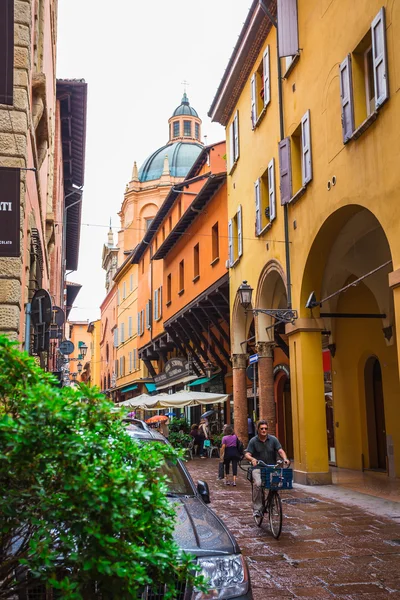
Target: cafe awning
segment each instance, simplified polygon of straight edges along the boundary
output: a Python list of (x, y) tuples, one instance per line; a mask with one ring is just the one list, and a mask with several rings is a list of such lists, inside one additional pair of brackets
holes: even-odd
[(180, 391), (173, 394), (159, 394), (152, 396), (143, 393), (141, 396), (124, 401), (117, 405), (126, 407), (149, 410), (159, 410), (165, 408), (181, 408), (187, 406), (193, 406), (223, 403), (228, 399), (228, 395), (208, 393), (204, 392)]

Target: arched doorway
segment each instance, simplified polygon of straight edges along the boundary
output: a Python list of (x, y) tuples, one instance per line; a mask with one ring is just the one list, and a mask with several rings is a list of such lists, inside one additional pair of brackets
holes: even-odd
[(364, 371), (365, 396), (366, 404), (366, 413), (368, 440), (369, 460), (369, 468), (376, 470), (386, 470), (387, 466), (386, 462), (387, 458), (386, 433), (385, 416), (384, 401), (381, 366), (379, 360), (375, 357), (370, 357), (366, 363)]

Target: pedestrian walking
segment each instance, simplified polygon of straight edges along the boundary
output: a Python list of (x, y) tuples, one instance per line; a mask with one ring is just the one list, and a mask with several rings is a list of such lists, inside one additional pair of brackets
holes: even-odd
[(251, 416), (249, 414), (248, 417), (248, 438), (249, 440), (253, 438), (255, 434), (255, 431), (254, 422)]
[(199, 435), (201, 436), (202, 440), (202, 450), (200, 454), (201, 459), (202, 458), (206, 458), (208, 449), (209, 448), (211, 444), (209, 436), (209, 430), (208, 423), (206, 419), (201, 419), (199, 427)]
[[(237, 470), (238, 463), (240, 459), (240, 453), (238, 448), (239, 440), (231, 425), (227, 425), (225, 428), (225, 434), (222, 440), (221, 454), (222, 454), (225, 467), (225, 484), (236, 486)], [(232, 464), (232, 483), (230, 479), (230, 464)]]
[(200, 433), (198, 424), (192, 424), (191, 428), (190, 435), (193, 439), (193, 446), (195, 451), (197, 447), (197, 455), (198, 455), (202, 456), (203, 452), (203, 450), (204, 436)]
[[(280, 456), (286, 465), (290, 464), (285, 452), (282, 447), (278, 439), (274, 436), (268, 433), (268, 424), (266, 420), (260, 420), (257, 424), (257, 435), (250, 440), (246, 449), (244, 457), (255, 467), (259, 459), (269, 465), (275, 465)], [(254, 469), (252, 473), (253, 481), (255, 488), (255, 492), (253, 498), (253, 516), (261, 516), (262, 506), (261, 481), (261, 474), (259, 469)]]

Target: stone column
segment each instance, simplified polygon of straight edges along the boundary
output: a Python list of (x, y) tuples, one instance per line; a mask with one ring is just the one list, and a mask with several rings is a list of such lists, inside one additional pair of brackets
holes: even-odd
[(310, 485), (331, 484), (331, 474), (329, 470), (327, 442), (324, 385), (321, 332), (324, 328), (323, 319), (315, 319), (299, 318), (294, 325), (286, 325), (286, 332), (289, 337), (290, 349), (290, 365), (294, 450), (294, 477), (296, 482)]
[(256, 346), (256, 350), (258, 354), (258, 369), (259, 403), (259, 417), (268, 421), (269, 430), (272, 435), (276, 435), (276, 410), (274, 394), (273, 356), (273, 343), (269, 342), (259, 342)]
[(398, 365), (399, 373), (400, 375), (400, 268), (388, 274), (389, 276), (389, 286), (393, 292), (394, 308), (394, 317), (395, 321), (393, 324), (392, 331), (388, 330), (388, 338), (391, 332), (395, 337), (395, 342), (397, 346)]
[(247, 354), (232, 354), (233, 386), (234, 418), (234, 426), (235, 432), (243, 443), (246, 444), (248, 440), (247, 413), (247, 389), (246, 380)]

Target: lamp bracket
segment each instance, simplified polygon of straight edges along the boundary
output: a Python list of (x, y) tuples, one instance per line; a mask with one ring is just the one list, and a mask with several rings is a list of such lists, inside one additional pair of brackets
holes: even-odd
[(254, 316), (258, 316), (258, 314), (264, 314), (276, 319), (278, 322), (289, 323), (293, 324), (298, 317), (298, 314), (296, 310), (288, 309), (263, 309), (255, 308), (250, 310)]

